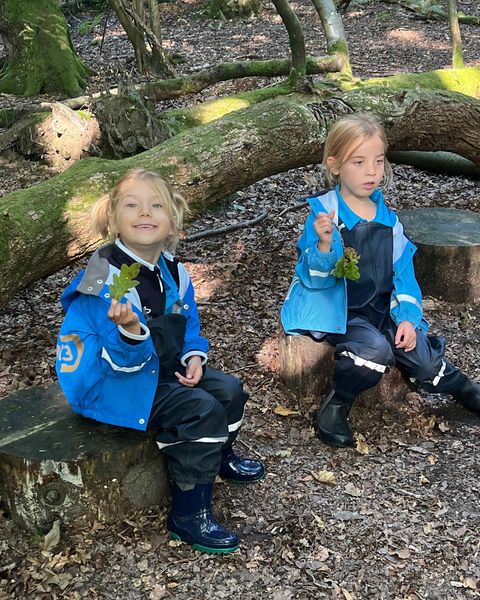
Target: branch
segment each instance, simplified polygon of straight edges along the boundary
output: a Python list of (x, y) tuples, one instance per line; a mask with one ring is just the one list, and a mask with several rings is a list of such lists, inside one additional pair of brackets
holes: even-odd
[(460, 33), (458, 14), (458, 7), (457, 0), (448, 0), (448, 8), (449, 24), (452, 43), (452, 68), (462, 68), (465, 66), (463, 57), (461, 31)]
[(329, 55), (341, 56), (344, 63), (342, 69), (341, 73), (350, 78), (352, 77), (352, 72), (349, 60), (349, 52), (343, 25), (342, 19), (338, 12), (334, 3), (332, 0), (313, 0), (314, 5), (320, 18), (327, 42), (327, 51)]
[(291, 84), (296, 85), (299, 80), (304, 80), (306, 75), (306, 56), (304, 34), (300, 23), (295, 13), (291, 8), (287, 0), (272, 0), (272, 1), (286, 28), (288, 33), (290, 46), (292, 57), (292, 69), (289, 78)]
[(225, 226), (222, 227), (204, 230), (186, 237), (182, 240), (185, 242), (189, 242), (208, 237), (211, 237), (231, 232), (239, 229), (244, 228), (255, 225), (267, 218), (269, 213), (268, 211), (262, 213), (258, 216), (256, 218)]
[[(250, 77), (277, 77), (289, 74), (292, 65), (290, 59), (272, 59), (261, 61), (240, 61), (223, 63), (184, 77), (161, 80), (135, 86), (135, 90), (157, 101), (178, 98), (186, 94), (196, 93), (219, 82)], [(339, 57), (335, 56), (325, 57), (307, 57), (306, 62), (307, 74), (314, 74), (340, 71), (343, 63)], [(103, 93), (96, 93), (89, 96), (87, 95), (63, 101), (69, 108), (76, 109), (89, 104), (92, 100), (100, 97)], [(117, 87), (106, 92), (112, 95), (118, 95)]]

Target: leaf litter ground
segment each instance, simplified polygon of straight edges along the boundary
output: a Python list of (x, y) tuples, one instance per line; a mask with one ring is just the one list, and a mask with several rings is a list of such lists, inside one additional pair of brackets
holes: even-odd
[[(480, 596), (479, 421), (446, 399), (410, 392), (404, 405), (395, 407), (371, 403), (358, 407), (351, 418), (359, 438), (356, 450), (333, 450), (316, 440), (310, 423), (319, 398), (300, 405), (276, 378), (278, 313), (291, 278), (295, 255), (294, 246), (307, 210), (294, 210), (277, 217), (284, 208), (323, 186), (320, 167), (314, 166), (270, 177), (227, 199), (190, 225), (186, 233), (221, 226), (269, 212), (269, 217), (256, 227), (180, 245), (178, 253), (186, 262), (195, 281), (204, 331), (211, 341), (211, 365), (242, 377), (252, 395), (239, 446), (241, 453), (262, 456), (269, 474), (263, 483), (250, 487), (237, 487), (222, 483), (216, 486), (215, 505), (219, 518), (238, 532), (242, 540), (241, 551), (229, 556), (203, 556), (167, 538), (164, 511), (153, 508), (117, 524), (76, 524), (61, 529), (59, 542), (45, 552), (43, 535), (22, 533), (5, 515), (0, 520), (0, 598), (120, 599), (201, 599), (242, 597), (246, 599), (460, 599)], [(345, 23), (355, 71), (362, 76), (444, 67), (450, 63), (447, 24), (419, 22), (401, 8), (377, 3), (353, 3)], [(14, 390), (54, 381), (55, 335), (62, 319), (59, 294), (83, 263), (77, 263), (19, 293), (0, 315), (0, 398)], [(162, 5), (166, 48), (189, 57), (181, 71), (224, 60), (287, 55), (287, 37), (271, 8), (264, 9), (258, 19), (235, 22), (210, 22), (204, 19), (196, 2)], [(387, 198), (395, 207), (440, 206), (480, 210), (479, 181), (455, 176), (432, 175), (408, 166), (394, 165), (395, 180)], [(473, 377), (480, 380), (480, 307), (472, 305), (454, 305), (427, 297), (427, 315), (432, 331), (447, 336), (447, 357)], [(74, 44), (97, 73), (91, 86), (112, 85), (119, 69), (132, 68), (133, 54), (118, 24), (110, 17), (105, 49), (101, 55), (96, 44), (100, 27), (81, 37), (78, 30), (88, 14), (71, 16)], [(5, 192), (34, 184), (52, 174), (42, 166), (11, 154), (1, 157), (0, 189)], [(313, 10), (306, 1), (293, 4), (302, 18), (310, 51), (318, 54), (316, 45), (323, 37)], [(221, 84), (174, 105), (196, 102), (252, 85), (251, 81)], [(462, 28), (467, 60), (471, 65), (479, 50), (479, 28)], [(465, 12), (475, 13), (476, 3), (460, 3)]]

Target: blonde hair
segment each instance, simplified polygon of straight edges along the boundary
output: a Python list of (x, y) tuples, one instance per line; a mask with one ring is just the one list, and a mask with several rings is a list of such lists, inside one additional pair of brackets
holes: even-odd
[(141, 169), (134, 169), (127, 172), (116, 184), (111, 191), (100, 198), (91, 209), (91, 220), (94, 231), (104, 239), (114, 241), (118, 233), (113, 225), (113, 218), (119, 202), (123, 196), (125, 188), (139, 180), (146, 182), (156, 191), (165, 203), (164, 208), (170, 219), (172, 225), (173, 233), (165, 242), (165, 250), (173, 250), (178, 242), (178, 236), (183, 226), (183, 217), (190, 212), (186, 201), (179, 193), (175, 192), (167, 179), (157, 173)]
[[(352, 154), (357, 146), (366, 138), (378, 135), (383, 142), (386, 154), (388, 143), (385, 131), (383, 127), (374, 115), (363, 113), (356, 113), (342, 118), (335, 123), (329, 132), (325, 142), (322, 162), (325, 168), (325, 182), (328, 186), (335, 187), (339, 180), (338, 175), (334, 175), (327, 163), (328, 156), (335, 158), (334, 168), (339, 169), (348, 159)], [(387, 189), (391, 183), (393, 175), (392, 169), (390, 164), (385, 157), (384, 185)]]

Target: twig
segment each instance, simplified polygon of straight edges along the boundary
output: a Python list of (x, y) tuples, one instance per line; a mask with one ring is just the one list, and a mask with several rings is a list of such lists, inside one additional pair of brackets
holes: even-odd
[(240, 371), (249, 369), (258, 366), (257, 363), (250, 363), (252, 364), (248, 364), (233, 370), (225, 371), (228, 373), (234, 373)]
[(393, 488), (396, 492), (404, 495), (412, 497), (416, 499), (420, 500), (424, 498), (424, 496), (416, 494), (412, 492), (407, 491), (400, 488)]
[(4, 573), (4, 572), (12, 570), (16, 567), (16, 563), (14, 561), (13, 563), (0, 567), (0, 574)]
[(262, 212), (258, 217), (238, 223), (233, 224), (222, 227), (212, 229), (208, 229), (194, 234), (183, 239), (184, 242), (189, 242), (200, 239), (213, 236), (220, 235), (242, 228), (255, 225), (261, 221), (268, 217), (269, 212)]
[(278, 218), (282, 216), (286, 213), (292, 211), (303, 208), (307, 206), (308, 206), (308, 202), (306, 200), (305, 202), (296, 204), (291, 206), (289, 206), (282, 210), (275, 218)]
[(101, 54), (103, 46), (107, 28), (108, 22), (108, 20), (110, 13), (111, 6), (109, 5), (107, 9), (102, 35), (101, 43), (100, 46), (99, 51)]
[[(182, 239), (183, 242), (188, 242), (208, 237), (225, 234), (238, 229), (256, 225), (260, 222), (269, 217), (268, 210), (253, 219), (217, 228), (209, 229), (193, 234)], [(285, 214), (285, 213), (303, 208), (307, 206), (308, 202), (301, 203), (286, 207), (273, 218), (277, 219)]]
[(237, 443), (238, 443), (242, 445), (250, 452), (254, 454), (260, 458), (261, 459), (263, 459), (262, 455), (259, 453), (248, 444), (242, 440), (237, 438), (238, 439), (234, 442)]

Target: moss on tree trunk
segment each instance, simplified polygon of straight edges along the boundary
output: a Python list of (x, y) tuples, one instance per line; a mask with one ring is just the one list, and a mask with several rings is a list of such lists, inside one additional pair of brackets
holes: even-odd
[(480, 98), (480, 66), (451, 69), (444, 69), (420, 73), (404, 73), (389, 77), (379, 78), (373, 78), (351, 84), (348, 82), (342, 85), (343, 89), (349, 89), (361, 87), (379, 86), (388, 88), (407, 89), (419, 89), (442, 90), (461, 93), (476, 98)]
[(8, 53), (8, 62), (0, 74), (0, 92), (18, 95), (31, 96), (42, 93), (58, 93), (70, 96), (79, 95), (84, 88), (88, 74), (88, 69), (76, 54), (71, 43), (66, 21), (60, 9), (58, 0), (4, 0), (0, 7), (0, 32), (4, 38)]
[(90, 233), (86, 213), (91, 204), (130, 168), (139, 167), (156, 170), (171, 178), (176, 187), (187, 199), (194, 214), (198, 214), (211, 203), (270, 175), (320, 161), (327, 129), (339, 113), (370, 110), (384, 121), (392, 150), (443, 150), (457, 153), (480, 164), (480, 101), (462, 95), (444, 92), (402, 91), (374, 88), (358, 90), (324, 100), (317, 96), (296, 95), (269, 100), (243, 110), (237, 111), (206, 125), (185, 132), (150, 150), (136, 156), (116, 161), (89, 159), (79, 161), (64, 173), (36, 186), (6, 195), (0, 202), (0, 305), (5, 304), (14, 292), (41, 277), (57, 270), (75, 258), (93, 249), (98, 242)]

